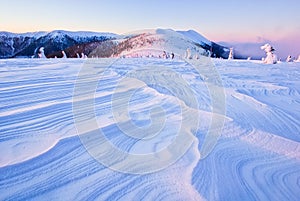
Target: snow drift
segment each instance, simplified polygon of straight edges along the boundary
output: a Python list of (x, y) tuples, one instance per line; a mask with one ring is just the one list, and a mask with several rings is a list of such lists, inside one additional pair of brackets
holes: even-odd
[[(1, 149), (0, 162), (0, 200), (89, 200), (271, 200), (298, 200), (300, 188), (299, 182), (300, 178), (300, 118), (299, 63), (280, 63), (276, 65), (266, 65), (256, 62), (213, 59), (214, 66), (219, 74), (226, 97), (226, 120), (220, 137), (209, 154), (203, 159), (203, 146), (214, 114), (212, 106), (212, 95), (208, 89), (212, 73), (203, 62), (201, 74), (190, 64), (182, 60), (175, 59), (141, 58), (125, 59), (93, 59), (98, 62), (111, 64), (98, 74), (91, 73), (102, 69), (98, 66), (92, 66), (89, 60), (75, 59), (54, 60), (21, 59), (0, 60), (0, 145)], [(162, 170), (147, 174), (127, 174), (112, 170), (101, 164), (90, 155), (83, 145), (80, 137), (89, 133), (78, 133), (75, 127), (72, 105), (74, 101), (82, 105), (77, 117), (87, 122), (95, 115), (98, 126), (112, 144), (127, 153), (145, 154), (160, 150), (172, 143), (181, 129), (194, 140), (191, 146), (179, 160)], [(137, 129), (153, 129), (162, 127), (158, 135), (152, 136), (148, 142), (125, 135), (121, 129), (131, 124)], [(74, 100), (74, 89), (78, 74), (83, 69), (94, 69), (81, 75), (83, 89)], [(97, 75), (101, 75), (92, 100), (87, 94), (91, 89), (91, 83)], [(191, 91), (198, 103), (197, 107), (186, 99), (187, 90)], [(90, 101), (95, 105), (93, 113), (85, 112), (86, 101)], [(131, 94), (125, 112), (120, 101), (128, 98)], [(200, 125), (193, 121), (198, 114)], [(113, 114), (112, 107), (118, 108), (117, 113)], [(163, 123), (159, 118), (163, 113), (165, 117)], [(172, 80), (168, 85), (164, 80)], [(113, 97), (117, 100), (112, 106)], [(91, 146), (98, 145), (96, 140)], [(217, 89), (216, 85), (211, 86)]]

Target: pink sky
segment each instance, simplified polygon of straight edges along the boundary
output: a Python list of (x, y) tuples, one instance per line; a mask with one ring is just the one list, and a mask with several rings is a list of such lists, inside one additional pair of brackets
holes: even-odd
[(27, 0), (25, 1), (13, 0), (1, 2), (0, 13), (0, 31), (21, 32), (48, 31), (60, 29), (78, 31), (78, 30), (104, 32), (124, 33), (136, 30), (159, 28), (171, 28), (175, 30), (187, 30), (192, 29), (197, 31), (212, 41), (261, 42), (266, 39), (273, 42), (285, 50), (281, 50), (296, 55), (300, 54), (299, 42), (300, 30), (300, 16), (299, 12), (300, 4), (299, 0), (272, 1), (270, 0), (239, 0), (213, 1), (191, 0), (180, 1), (154, 0), (148, 1), (132, 0), (128, 1), (118, 0), (106, 0), (102, 1), (94, 0), (77, 1), (65, 0), (54, 0), (50, 1), (46, 0)]

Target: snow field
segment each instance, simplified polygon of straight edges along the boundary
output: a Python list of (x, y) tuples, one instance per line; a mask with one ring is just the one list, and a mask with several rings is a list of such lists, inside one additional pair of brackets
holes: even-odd
[[(300, 189), (300, 122), (299, 63), (281, 63), (274, 65), (265, 65), (258, 62), (242, 61), (212, 60), (222, 82), (213, 83), (214, 73), (203, 65), (199, 72), (194, 66), (182, 60), (138, 59), (101, 60), (94, 66), (80, 59), (50, 60), (18, 59), (0, 60), (0, 145), (1, 149), (0, 162), (0, 200), (84, 200), (88, 199), (105, 200), (297, 200)], [(134, 159), (128, 163), (123, 163), (127, 157), (159, 153), (163, 149), (167, 155), (158, 155), (156, 159), (162, 164), (148, 163), (131, 166), (143, 159)], [(115, 160), (114, 152), (101, 153), (106, 142), (97, 141), (97, 132), (100, 128), (106, 141), (118, 148), (120, 152), (130, 154)], [(224, 91), (226, 113), (222, 114), (221, 106), (212, 100), (218, 96), (211, 92)], [(178, 136), (182, 136), (183, 154), (170, 147)], [(220, 119), (224, 121), (216, 121), (214, 130), (223, 129), (220, 136), (209, 135), (214, 119)], [(114, 162), (109, 168), (100, 163), (103, 158)], [(93, 119), (97, 123), (80, 130), (77, 125), (88, 125)], [(95, 153), (100, 155), (93, 156), (92, 150), (100, 151)], [(85, 67), (91, 71), (81, 71)]]

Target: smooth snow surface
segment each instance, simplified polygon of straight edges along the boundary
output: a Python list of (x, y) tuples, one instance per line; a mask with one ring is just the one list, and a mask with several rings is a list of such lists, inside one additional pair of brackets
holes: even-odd
[[(204, 64), (199, 72), (191, 63), (180, 60), (153, 59), (137, 58), (135, 59), (103, 59), (95, 60), (96, 65), (90, 65), (90, 59), (22, 59), (0, 60), (0, 200), (241, 200), (299, 200), (300, 188), (300, 63), (281, 63), (274, 65), (268, 65), (258, 62), (227, 60), (212, 60), (222, 82), (222, 86), (215, 83), (213, 78), (218, 79)], [(93, 118), (107, 139), (122, 152), (143, 155), (159, 152), (175, 142), (178, 136), (182, 137), (182, 146), (189, 146), (177, 161), (157, 171), (145, 175), (141, 170), (144, 164), (139, 164), (121, 173), (123, 166), (117, 166), (124, 158), (116, 159), (114, 152), (100, 153), (93, 158), (92, 150), (103, 150), (92, 134), (96, 130), (81, 122), (91, 122)], [(224, 119), (221, 136), (208, 136), (214, 118)], [(162, 163), (179, 155), (171, 148), (163, 155), (157, 155), (157, 160)], [(109, 168), (105, 167), (96, 157), (102, 156), (115, 162)], [(212, 93), (211, 88), (222, 89), (224, 96)], [(218, 100), (225, 105), (213, 104), (214, 98)], [(92, 103), (94, 113), (89, 112), (91, 108), (87, 103)], [(221, 107), (226, 108), (226, 113), (222, 114)], [(213, 138), (219, 138), (215, 145)], [(211, 145), (214, 149), (205, 149)], [(107, 66), (104, 70), (100, 67)], [(222, 102), (223, 97), (227, 102)]]
[(197, 32), (193, 30), (190, 30), (186, 31), (176, 31), (179, 33), (194, 41), (194, 42), (204, 45), (202, 44), (206, 44), (210, 46), (211, 46), (211, 41), (206, 38)]

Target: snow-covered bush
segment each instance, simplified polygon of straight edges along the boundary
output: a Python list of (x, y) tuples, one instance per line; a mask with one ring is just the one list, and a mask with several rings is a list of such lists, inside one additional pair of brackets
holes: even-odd
[(38, 58), (46, 58), (45, 54), (44, 53), (44, 47), (41, 47), (40, 49), (39, 47)]
[(230, 48), (229, 57), (228, 55), (228, 60), (234, 59), (233, 52), (233, 48)]
[(278, 60), (277, 57), (277, 55), (273, 53), (275, 50), (271, 45), (267, 43), (268, 44), (266, 44), (262, 46), (261, 45), (261, 49), (265, 51), (267, 56), (266, 57), (263, 61), (264, 63), (269, 64), (276, 64)]

